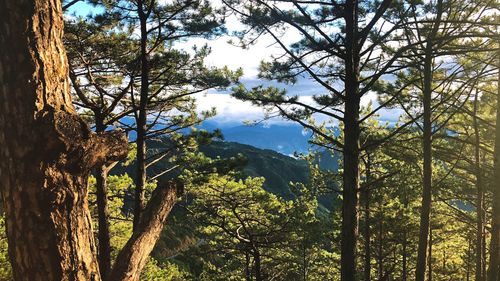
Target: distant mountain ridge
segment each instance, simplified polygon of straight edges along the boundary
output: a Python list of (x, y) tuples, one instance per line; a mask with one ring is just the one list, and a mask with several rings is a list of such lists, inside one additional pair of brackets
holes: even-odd
[(234, 157), (240, 154), (246, 158), (247, 162), (242, 168), (243, 173), (247, 176), (258, 177), (265, 177), (264, 188), (269, 191), (284, 198), (289, 199), (293, 198), (294, 196), (289, 187), (289, 182), (299, 182), (306, 183), (309, 178), (309, 168), (306, 161), (293, 158), (268, 149), (261, 149), (248, 145), (232, 142), (215, 142), (207, 146), (200, 147), (200, 151), (204, 153), (207, 157), (214, 158), (227, 158)]
[[(240, 143), (224, 141), (216, 141), (208, 145), (201, 146), (199, 150), (208, 157), (226, 159), (240, 155), (244, 157), (247, 161), (240, 168), (244, 176), (261, 177), (265, 177), (264, 189), (285, 199), (293, 199), (295, 195), (290, 188), (290, 183), (302, 183), (306, 184), (309, 181), (310, 171), (308, 164), (305, 160), (294, 158), (269, 149), (262, 149)], [(317, 154), (315, 162), (321, 169), (336, 171), (338, 167), (339, 156), (333, 156), (327, 151), (323, 150)], [(165, 161), (161, 161), (148, 170), (151, 175), (159, 174), (163, 171), (168, 170), (172, 165)], [(134, 164), (126, 167), (120, 166), (113, 170), (111, 174), (121, 174), (126, 173), (133, 177), (137, 174)], [(332, 207), (334, 203), (334, 195), (325, 195), (318, 198), (321, 205), (328, 209)], [(163, 146), (162, 141), (155, 141), (149, 144), (150, 148), (159, 149)], [(167, 179), (177, 175), (173, 174), (167, 174), (159, 178)]]

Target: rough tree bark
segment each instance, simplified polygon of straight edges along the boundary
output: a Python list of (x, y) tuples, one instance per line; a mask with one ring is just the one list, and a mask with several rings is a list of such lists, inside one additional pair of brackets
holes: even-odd
[(359, 185), (359, 162), (360, 150), (359, 139), (360, 135), (359, 116), (360, 105), (359, 84), (359, 65), (358, 22), (358, 5), (357, 1), (346, 1), (345, 8), (346, 36), (346, 58), (345, 62), (346, 74), (345, 89), (346, 93), (344, 123), (344, 135), (345, 139), (343, 155), (343, 168), (344, 166), (343, 185), (342, 221), (341, 234), (341, 280), (344, 281), (356, 280), (356, 251), (358, 236), (358, 213), (359, 201), (358, 197)]
[(62, 40), (63, 20), (60, 0), (13, 0), (0, 2), (0, 176), (3, 202), (6, 213), (6, 222), (9, 251), (15, 280), (100, 280), (87, 197), (87, 178), (92, 167), (117, 160), (127, 154), (126, 136), (120, 133), (95, 134), (81, 121), (72, 105), (69, 88), (68, 67)]
[[(66, 56), (62, 40), (63, 23), (60, 0), (10, 0), (0, 1), (0, 184), (6, 215), (6, 224), (10, 258), (15, 280), (44, 281), (101, 281), (87, 198), (87, 179), (93, 167), (105, 167), (127, 156), (128, 143), (123, 133), (117, 132), (93, 133), (78, 116), (71, 102)], [(136, 231), (117, 257), (111, 281), (138, 280), (141, 271), (160, 234), (167, 217), (175, 203), (181, 185), (174, 183), (155, 189)], [(105, 180), (105, 174), (100, 177)], [(105, 186), (104, 180), (100, 185)]]

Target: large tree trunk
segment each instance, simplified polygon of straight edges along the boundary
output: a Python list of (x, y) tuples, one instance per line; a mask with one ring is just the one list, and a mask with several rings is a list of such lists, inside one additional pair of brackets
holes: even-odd
[(71, 103), (66, 56), (62, 42), (63, 23), (60, 0), (5, 0), (0, 2), (0, 167), (0, 176), (3, 202), (6, 213), (6, 224), (10, 256), (15, 280), (100, 280), (87, 197), (87, 180), (91, 167), (110, 161), (114, 161), (126, 155), (127, 147), (123, 134), (95, 134), (79, 119)]
[(358, 209), (359, 201), (358, 197), (359, 185), (359, 162), (360, 150), (359, 139), (360, 135), (359, 118), (360, 103), (359, 90), (359, 63), (358, 26), (357, 1), (346, 1), (345, 9), (346, 19), (346, 76), (345, 89), (346, 93), (344, 123), (344, 134), (343, 163), (344, 168), (343, 181), (342, 221), (341, 234), (341, 280), (346, 281), (357, 280), (356, 267), (356, 252), (358, 236)]
[[(500, 105), (500, 70), (498, 76), (497, 95), (497, 108), (495, 141), (494, 158), (494, 179), (492, 183), (493, 197), (493, 206), (492, 223), (490, 251), (490, 263), (488, 271), (488, 281), (498, 281), (500, 273)], [(498, 67), (500, 69), (500, 60), (499, 58)], [(499, 56), (500, 52), (498, 52)]]
[(358, 198), (359, 182), (359, 125), (358, 120), (359, 114), (359, 98), (355, 97), (358, 101), (346, 102), (345, 127), (344, 132), (345, 136), (344, 155), (343, 196), (342, 208), (341, 251), (341, 271), (342, 281), (355, 280), (356, 272), (356, 250), (358, 234), (358, 208), (359, 202)]
[(356, 250), (358, 234), (358, 209), (359, 201), (358, 197), (359, 183), (359, 125), (358, 121), (359, 117), (359, 97), (354, 97), (350, 96), (346, 102), (344, 135), (345, 135), (344, 155), (343, 196), (342, 206), (341, 253), (341, 271), (342, 281), (355, 280), (356, 272)]

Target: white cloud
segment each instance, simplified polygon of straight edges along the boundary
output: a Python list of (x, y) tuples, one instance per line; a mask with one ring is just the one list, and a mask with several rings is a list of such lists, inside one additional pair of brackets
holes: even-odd
[(239, 100), (227, 94), (221, 93), (207, 93), (196, 95), (199, 112), (215, 108), (217, 112), (217, 116), (211, 119), (213, 121), (220, 124), (235, 124), (247, 121), (262, 119), (264, 116), (264, 111), (263, 109), (253, 105), (249, 102)]
[(262, 60), (269, 60), (272, 56), (276, 56), (282, 53), (282, 49), (274, 44), (274, 41), (268, 36), (263, 36), (257, 44), (253, 45), (246, 49), (240, 47), (230, 43), (230, 41), (236, 42), (239, 39), (235, 39), (230, 36), (223, 36), (213, 40), (209, 40), (201, 38), (190, 39), (189, 41), (177, 43), (175, 48), (181, 48), (189, 51), (193, 45), (200, 46), (207, 44), (212, 50), (211, 54), (206, 58), (205, 62), (208, 66), (221, 67), (226, 66), (233, 70), (240, 68), (242, 68), (244, 73), (244, 78), (250, 78), (255, 79), (258, 74), (258, 68)]
[[(197, 99), (198, 109), (199, 112), (209, 110), (215, 108), (218, 114), (210, 120), (219, 124), (230, 125), (240, 124), (247, 121), (260, 121), (264, 119), (266, 115), (264, 109), (254, 105), (249, 102), (237, 99), (226, 93), (216, 93), (208, 92), (210, 93), (199, 94), (194, 97)], [(264, 122), (270, 124), (277, 124), (290, 123), (291, 121), (279, 117), (275, 117)], [(299, 101), (305, 104), (313, 105), (314, 103), (312, 96), (300, 96)], [(323, 115), (315, 116), (317, 123), (332, 121), (331, 118), (328, 118)], [(334, 121), (332, 122), (335, 124), (338, 122)]]
[[(198, 102), (198, 112), (209, 110), (215, 108), (218, 114), (210, 120), (222, 125), (236, 125), (248, 121), (261, 121), (265, 117), (265, 113), (264, 109), (254, 105), (249, 102), (240, 100), (233, 97), (227, 93), (208, 92), (208, 93), (199, 94), (195, 96)], [(387, 122), (391, 124), (395, 124), (403, 113), (400, 109), (380, 109), (377, 114), (380, 121)], [(319, 114), (314, 116), (317, 123), (321, 123), (326, 122), (332, 125), (338, 124), (338, 121), (324, 115)], [(362, 105), (365, 106), (371, 101), (373, 104), (372, 109), (376, 108), (378, 104), (375, 93), (371, 93), (362, 99)], [(265, 121), (269, 124), (282, 124), (292, 122), (279, 117), (276, 117)], [(315, 103), (311, 95), (299, 96), (299, 101), (305, 104), (314, 105)]]
[[(246, 121), (261, 121), (265, 116), (265, 110), (248, 102), (237, 99), (226, 93), (210, 93), (199, 94), (194, 97), (197, 99), (198, 109), (199, 112), (209, 110), (215, 108), (218, 114), (210, 120), (220, 124), (235, 124), (242, 123)], [(289, 123), (290, 121), (277, 117), (265, 121), (269, 124), (284, 123)], [(313, 104), (314, 102), (311, 96), (301, 96), (300, 101), (307, 104)]]

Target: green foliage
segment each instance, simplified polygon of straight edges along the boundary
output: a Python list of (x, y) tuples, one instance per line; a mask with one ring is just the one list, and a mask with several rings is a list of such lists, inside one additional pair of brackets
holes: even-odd
[[(118, 253), (126, 243), (132, 233), (132, 222), (130, 218), (126, 216), (123, 210), (125, 196), (129, 189), (133, 187), (133, 179), (126, 174), (118, 176), (108, 176), (108, 191), (109, 189), (108, 198), (108, 205), (110, 218), (110, 232), (112, 252), (112, 257), (116, 257)], [(89, 180), (89, 202), (96, 202), (95, 193), (95, 178), (92, 176)], [(97, 211), (96, 204), (92, 204), (90, 209), (93, 217), (97, 217)], [(97, 229), (97, 225), (94, 224), (94, 229)], [(94, 223), (97, 224), (97, 220), (94, 220)]]
[(168, 262), (161, 265), (158, 264), (153, 258), (149, 258), (148, 262), (147, 262), (141, 275), (140, 280), (149, 281), (162, 281), (166, 280), (177, 281), (181, 281), (188, 280), (188, 274), (182, 270), (176, 265)]
[(273, 276), (282, 280), (296, 280), (307, 274), (309, 280), (322, 280), (326, 278), (333, 280), (338, 273), (335, 269), (324, 266), (338, 260), (338, 256), (332, 252), (332, 245), (326, 235), (329, 217), (318, 213), (318, 204), (313, 193), (309, 192), (304, 184), (295, 185), (293, 189), (296, 193), (296, 200), (287, 201), (263, 190), (263, 178), (249, 178), (242, 180), (214, 176), (208, 183), (200, 187), (191, 187), (190, 192), (194, 199), (190, 209), (194, 217), (200, 224), (197, 230), (201, 236), (200, 253), (205, 261), (199, 278), (211, 280), (244, 280), (245, 276), (255, 276), (258, 270), (265, 279)]

